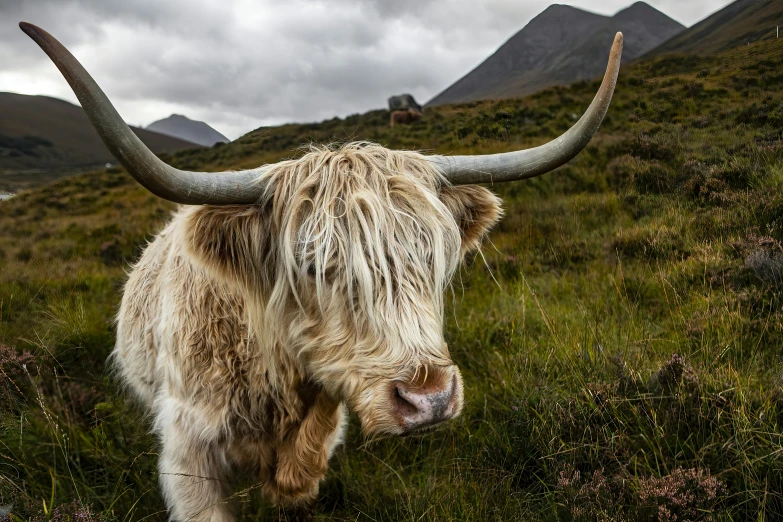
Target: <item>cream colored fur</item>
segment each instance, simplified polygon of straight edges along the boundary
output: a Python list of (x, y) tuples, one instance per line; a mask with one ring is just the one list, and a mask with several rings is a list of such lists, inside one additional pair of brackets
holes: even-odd
[(267, 170), (259, 181), (269, 188), (256, 206), (183, 207), (147, 248), (129, 276), (118, 317), (118, 336), (113, 358), (122, 378), (151, 413), (161, 443), (160, 480), (172, 520), (233, 521), (227, 500), (233, 476), (256, 476), (269, 500), (286, 505), (307, 503), (315, 497), (330, 456), (343, 439), (348, 409), (357, 414), (366, 435), (403, 433), (405, 429), (393, 407), (391, 390), (396, 381), (427, 388), (456, 378), (457, 410), (462, 406), (462, 382), (443, 338), (443, 294), (465, 252), (478, 247), (481, 238), (500, 216), (499, 201), (480, 187), (451, 187), (422, 155), (356, 142), (337, 149), (313, 149), (299, 159), (283, 162)]

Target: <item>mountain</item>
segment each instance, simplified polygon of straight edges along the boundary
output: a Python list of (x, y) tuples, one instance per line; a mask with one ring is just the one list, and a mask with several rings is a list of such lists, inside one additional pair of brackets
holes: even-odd
[(709, 17), (677, 35), (652, 51), (650, 56), (672, 53), (713, 54), (752, 42), (776, 38), (776, 25), (783, 25), (783, 2), (779, 0), (737, 0)]
[(644, 54), (683, 30), (684, 26), (643, 2), (638, 2), (610, 18), (565, 5), (551, 5), (476, 68), (428, 102), (429, 106), (526, 95), (552, 85), (568, 84), (579, 80), (592, 79), (604, 73), (609, 50), (616, 32), (621, 30), (625, 35), (623, 61), (631, 60)]
[(146, 127), (148, 130), (175, 137), (201, 145), (210, 147), (217, 143), (228, 143), (230, 140), (204, 122), (191, 120), (184, 115), (173, 114), (169, 117), (155, 122)]
[[(99, 138), (81, 107), (56, 98), (0, 92), (0, 183), (5, 189), (13, 188), (12, 178), (24, 185), (37, 171), (48, 180), (55, 179), (63, 174), (116, 162)], [(139, 128), (132, 129), (154, 153), (171, 153), (199, 146), (193, 143)]]

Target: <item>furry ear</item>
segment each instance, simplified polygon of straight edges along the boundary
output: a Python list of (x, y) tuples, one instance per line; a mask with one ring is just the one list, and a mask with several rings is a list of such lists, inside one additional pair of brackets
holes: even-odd
[(440, 198), (449, 209), (461, 231), (462, 239), (461, 255), (478, 249), (484, 236), (497, 222), (503, 214), (500, 199), (487, 189), (476, 185), (462, 185), (460, 186), (446, 186), (441, 189)]
[(185, 222), (185, 232), (187, 248), (196, 261), (220, 279), (230, 284), (247, 289), (262, 290), (269, 281), (269, 277), (264, 267), (268, 266), (272, 248), (272, 218), (269, 206), (251, 205), (202, 206), (192, 211)]

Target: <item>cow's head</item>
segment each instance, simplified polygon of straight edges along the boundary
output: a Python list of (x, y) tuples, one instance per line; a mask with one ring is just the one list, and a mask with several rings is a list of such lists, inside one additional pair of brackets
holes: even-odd
[(462, 377), (451, 359), (443, 334), (443, 295), (462, 257), (480, 245), (481, 238), (500, 216), (500, 202), (490, 191), (476, 185), (452, 186), (425, 156), (411, 152), (393, 151), (374, 144), (352, 143), (336, 149), (314, 149), (299, 159), (279, 163), (264, 172), (259, 180), (267, 189), (257, 204), (238, 206), (203, 206), (186, 211), (183, 225), (192, 257), (226, 283), (237, 287), (253, 304), (252, 323), (264, 346), (276, 346), (300, 365), (305, 375), (335, 397), (347, 402), (360, 418), (366, 433), (402, 433), (441, 422), (458, 414), (462, 406)]
[(617, 35), (603, 84), (585, 115), (566, 133), (549, 144), (527, 150), (484, 156), (425, 156), (358, 142), (338, 149), (314, 149), (300, 158), (251, 170), (216, 174), (177, 170), (156, 158), (123, 122), (98, 86), (70, 53), (45, 31), (25, 23), (21, 28), (39, 44), (65, 75), (108, 148), (137, 180), (158, 196), (181, 203), (201, 206), (186, 213), (187, 244), (194, 258), (219, 278), (244, 292), (250, 306), (252, 327), (263, 343), (298, 364), (306, 376), (338, 399), (346, 401), (358, 415), (366, 433), (403, 433), (453, 418), (462, 408), (462, 379), (443, 337), (443, 295), (463, 255), (479, 246), (482, 237), (501, 215), (498, 198), (474, 183), (510, 181), (545, 174), (570, 160), (588, 143), (607, 111), (619, 70), (622, 35)]

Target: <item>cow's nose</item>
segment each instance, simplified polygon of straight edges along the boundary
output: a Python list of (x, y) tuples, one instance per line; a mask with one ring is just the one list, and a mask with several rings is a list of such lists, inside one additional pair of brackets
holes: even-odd
[(411, 430), (436, 424), (451, 419), (457, 411), (457, 376), (452, 374), (451, 378), (445, 380), (442, 386), (435, 388), (431, 387), (419, 388), (401, 383), (397, 383), (393, 391), (396, 408), (406, 429)]

